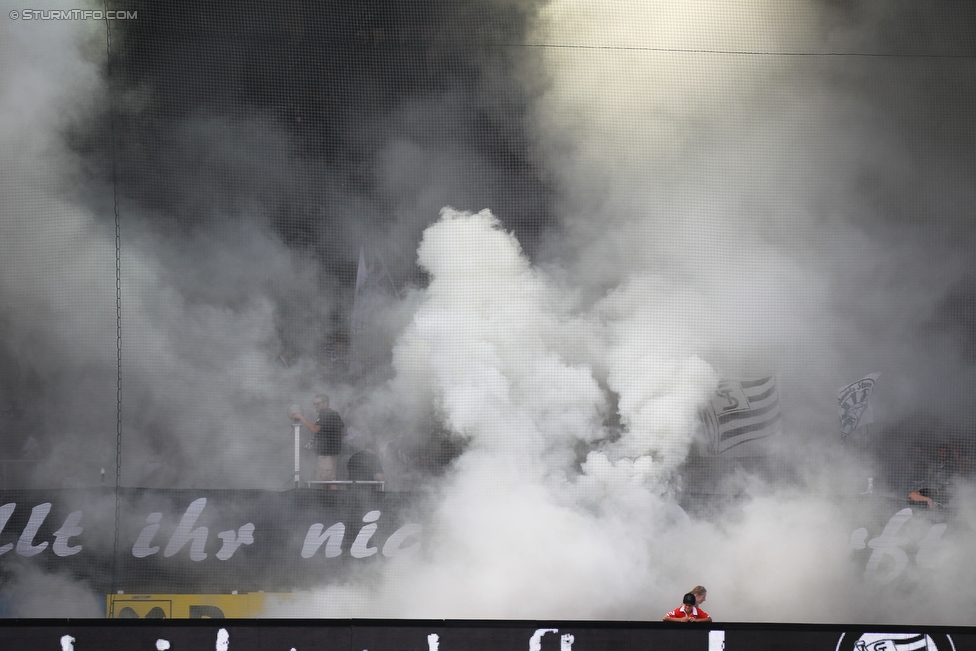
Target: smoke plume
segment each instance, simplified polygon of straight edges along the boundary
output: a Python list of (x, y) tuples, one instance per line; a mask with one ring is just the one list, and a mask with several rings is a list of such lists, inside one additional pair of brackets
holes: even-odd
[[(937, 418), (943, 430), (972, 436), (973, 332), (974, 23), (956, 7), (842, 3), (497, 2), (291, 4), (285, 8), (134, 4), (140, 18), (106, 33), (103, 22), (5, 20), (0, 27), (0, 217), (0, 401), (8, 456), (38, 448), (27, 486), (68, 488), (96, 484), (100, 468), (116, 468), (117, 431), (121, 430), (123, 486), (279, 489), (291, 479), (287, 405), (325, 390), (337, 409), (385, 444), (450, 445), (451, 465), (420, 483), (393, 477), (394, 487), (422, 489), (431, 507), (422, 550), (350, 585), (334, 585), (269, 610), (278, 616), (659, 619), (694, 584), (709, 587), (708, 609), (719, 620), (968, 623), (976, 595), (967, 590), (969, 536), (960, 532), (890, 585), (872, 581), (852, 555), (852, 529), (845, 503), (873, 476), (891, 500), (904, 499), (891, 473), (909, 439), (936, 434), (900, 424)], [(698, 411), (721, 380), (776, 375), (782, 395), (784, 429), (756, 465), (700, 457)], [(402, 298), (377, 297), (364, 339), (350, 341), (349, 322), (360, 247), (380, 256)], [(836, 391), (869, 372), (881, 372), (874, 408), (879, 424), (864, 440), (839, 445)], [(960, 491), (959, 521), (971, 522), (971, 490)], [(120, 285), (116, 294), (116, 212), (120, 217)], [(32, 595), (32, 574), (24, 572), (15, 593)], [(346, 373), (352, 355), (365, 367), (359, 376)]]

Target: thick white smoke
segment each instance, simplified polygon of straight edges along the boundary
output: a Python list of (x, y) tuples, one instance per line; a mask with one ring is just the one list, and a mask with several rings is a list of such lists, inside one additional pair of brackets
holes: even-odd
[[(818, 394), (831, 399), (831, 389), (874, 369), (886, 372), (885, 408), (892, 419), (938, 400), (941, 412), (957, 411), (973, 373), (927, 324), (946, 292), (968, 269), (969, 215), (950, 198), (970, 196), (951, 166), (967, 169), (973, 163), (910, 132), (931, 110), (922, 67), (894, 57), (816, 57), (816, 53), (939, 53), (941, 44), (928, 43), (921, 27), (915, 40), (891, 38), (883, 15), (853, 14), (809, 2), (688, 5), (660, 2), (603, 5), (555, 2), (540, 20), (539, 37), (557, 46), (546, 50), (545, 62), (552, 81), (537, 107), (538, 155), (561, 186), (564, 228), (552, 254), (591, 295), (626, 287), (642, 309), (667, 313), (668, 319), (643, 319), (641, 328), (670, 328), (669, 341), (687, 341), (727, 377), (764, 368), (788, 374), (806, 410)], [(969, 65), (942, 62), (930, 74), (963, 80)], [(911, 89), (889, 104), (888, 89), (900, 84)], [(815, 405), (824, 418), (831, 414), (826, 400)], [(937, 160), (938, 174), (921, 160)], [(947, 374), (965, 382), (939, 382)], [(943, 226), (932, 227), (935, 212)]]
[[(841, 597), (857, 585), (856, 571), (848, 564), (847, 536), (833, 506), (796, 491), (787, 496), (764, 495), (720, 522), (693, 522), (672, 500), (670, 479), (692, 445), (697, 407), (717, 383), (717, 373), (696, 355), (646, 351), (637, 369), (622, 347), (641, 348), (615, 333), (631, 316), (620, 317), (599, 303), (592, 310), (581, 310), (579, 292), (569, 291), (526, 261), (518, 244), (487, 211), (473, 215), (444, 209), (441, 221), (426, 231), (418, 259), (432, 277), (413, 321), (397, 343), (394, 394), (408, 396), (416, 385), (429, 388), (446, 424), (471, 441), (438, 492), (422, 559), (395, 562), (380, 590), (375, 595), (331, 590), (309, 601), (305, 614), (393, 616), (397, 617), (654, 618), (694, 583), (709, 580), (714, 586), (724, 618), (748, 618), (788, 576), (801, 589), (806, 581), (829, 580), (831, 598), (800, 614), (791, 599), (766, 610), (769, 619), (838, 620), (850, 604)], [(591, 451), (577, 472), (574, 448), (606, 436), (607, 392), (595, 377), (604, 365), (608, 376), (635, 376), (620, 383), (624, 429), (619, 439)]]
[[(892, 419), (926, 408), (951, 413), (968, 397), (973, 373), (944, 331), (927, 329), (945, 293), (970, 270), (966, 175), (954, 171), (954, 157), (901, 132), (925, 113), (925, 102), (908, 97), (878, 119), (894, 87), (924, 88), (926, 72), (891, 60), (808, 56), (820, 52), (885, 52), (884, 16), (858, 15), (856, 28), (836, 9), (809, 2), (771, 3), (554, 2), (538, 16), (534, 38), (543, 65), (523, 71), (537, 96), (526, 118), (536, 160), (556, 190), (559, 223), (533, 262), (490, 213), (447, 210), (424, 232), (417, 259), (431, 280), (398, 309), (414, 311), (392, 348), (396, 378), (375, 394), (374, 412), (412, 417), (434, 407), (439, 422), (469, 444), (431, 494), (432, 511), (420, 556), (393, 559), (369, 585), (335, 586), (272, 611), (278, 615), (408, 617), (659, 619), (695, 583), (709, 587), (708, 609), (720, 620), (968, 623), (976, 596), (955, 586), (971, 583), (965, 538), (948, 542), (934, 571), (909, 571), (898, 592), (868, 582), (850, 557), (851, 530), (829, 492), (865, 478), (870, 471), (838, 453), (835, 390), (870, 371), (883, 372), (876, 410)], [(298, 392), (317, 391), (309, 363), (287, 368), (276, 362), (274, 297), (315, 306), (308, 329), (327, 317), (331, 298), (313, 266), (292, 253), (269, 228), (261, 206), (243, 205), (231, 215), (215, 214), (187, 235), (128, 211), (123, 256), (125, 359), (127, 485), (279, 487), (287, 478), (287, 434), (275, 419)], [(59, 134), (105, 109), (95, 24), (3, 22), (0, 44), (0, 147), (8, 160), (0, 194), (0, 291), (4, 340), (44, 382), (53, 405), (32, 406), (51, 421), (78, 412), (41, 471), (70, 485), (94, 483), (98, 467), (115, 465), (114, 232), (72, 198), (78, 166)], [(691, 518), (675, 504), (695, 435), (697, 409), (721, 379), (769, 374), (780, 374), (786, 423), (778, 459), (796, 475), (787, 487), (739, 473), (720, 486), (738, 499)], [(448, 175), (455, 156), (429, 155), (391, 138), (376, 174), (384, 194), (416, 196), (404, 210), (414, 214), (443, 194), (439, 180), (407, 167), (425, 159), (434, 177)], [(289, 137), (267, 125), (192, 119), (180, 135), (241, 145), (213, 151), (215, 159), (245, 159), (247, 177), (285, 180), (259, 154)], [(75, 610), (60, 605), (46, 615), (86, 614), (91, 599)], [(928, 227), (929, 210), (946, 214), (944, 228)], [(16, 594), (33, 594), (34, 577), (25, 573)], [(915, 183), (932, 166), (941, 173), (938, 182)], [(390, 228), (397, 235), (418, 230), (411, 220)], [(335, 386), (339, 408), (352, 390)]]
[[(102, 76), (105, 55), (105, 24), (98, 20), (10, 20), (4, 7), (0, 134), (4, 165), (0, 206), (4, 234), (0, 241), (0, 296), (4, 297), (2, 327), (7, 364), (1, 401), (22, 408), (47, 453), (32, 475), (34, 486), (98, 486), (102, 467), (114, 484), (116, 456), (116, 383), (118, 356), (113, 188), (84, 177), (81, 158), (65, 143), (80, 123), (100, 126), (87, 137), (112, 139), (106, 83)], [(329, 295), (321, 295), (314, 265), (295, 256), (268, 227), (260, 206), (243, 206), (232, 215), (214, 215), (188, 237), (121, 199), (122, 386), (124, 439), (122, 484), (130, 486), (260, 487), (277, 490), (289, 480), (287, 404), (319, 388), (319, 375), (308, 360), (283, 364), (272, 295), (282, 302), (306, 305), (307, 324), (293, 324), (293, 329), (318, 332), (330, 308)], [(211, 152), (215, 157), (240, 158), (242, 147), (266, 147), (277, 136), (262, 125), (193, 125), (186, 129), (239, 131), (223, 136), (228, 142), (245, 130), (252, 138), (228, 152)], [(42, 389), (25, 389), (31, 377)]]
[[(21, 461), (23, 438), (43, 452), (4, 469), (25, 469), (8, 478), (11, 487), (76, 488), (115, 484), (117, 428), (116, 260), (112, 189), (85, 176), (84, 160), (67, 145), (79, 124), (98, 124), (91, 138), (109, 138), (104, 22), (93, 20), (16, 20), (7, 14), (22, 5), (4, 1), (0, 33), (0, 229), (0, 409), (23, 414), (18, 424), (4, 420), (5, 458)], [(320, 295), (314, 266), (295, 257), (249, 208), (187, 238), (154, 223), (151, 217), (122, 205), (123, 408), (122, 485), (140, 487), (259, 487), (273, 491), (291, 483), (291, 430), (286, 405), (323, 388), (318, 372), (308, 361), (287, 367), (275, 358), (279, 350), (271, 295), (329, 311), (329, 299)], [(102, 598), (68, 577), (24, 568), (13, 573), (2, 595), (8, 616), (98, 616)], [(65, 599), (39, 598), (60, 590)], [(97, 535), (100, 527), (85, 523), (90, 535)], [(43, 10), (79, 8), (66, 5)]]
[[(432, 277), (415, 317), (396, 345), (397, 393), (434, 400), (446, 425), (472, 442), (441, 489), (423, 560), (399, 573), (358, 612), (413, 617), (659, 618), (696, 582), (710, 587), (708, 608), (721, 620), (968, 623), (976, 595), (967, 589), (969, 537), (963, 533), (941, 545), (935, 570), (924, 553), (894, 586), (872, 582), (851, 558), (851, 530), (837, 495), (851, 495), (871, 471), (837, 442), (836, 389), (870, 371), (881, 370), (886, 382), (875, 407), (892, 420), (921, 410), (966, 411), (973, 370), (959, 360), (945, 332), (926, 327), (948, 290), (967, 273), (966, 212), (951, 211), (929, 183), (912, 183), (919, 149), (949, 168), (937, 147), (886, 129), (876, 121), (891, 83), (921, 88), (921, 73), (887, 58), (831, 58), (837, 52), (881, 53), (905, 45), (882, 30), (883, 17), (864, 13), (858, 26), (844, 27), (842, 11), (808, 2), (687, 4), (663, 2), (580, 3), (551, 2), (537, 23), (549, 80), (533, 112), (537, 157), (558, 185), (562, 228), (533, 267), (488, 212), (465, 214), (449, 210), (425, 233), (418, 260)], [(786, 424), (779, 458), (797, 475), (787, 486), (736, 475), (723, 487), (744, 499), (705, 518), (689, 518), (674, 507), (669, 491), (694, 435), (696, 410), (721, 377), (746, 377), (773, 372), (781, 376)], [(602, 438), (613, 392), (617, 398), (622, 436), (591, 451), (577, 476), (572, 468), (573, 445)], [(924, 211), (944, 211), (944, 231), (905, 208), (920, 201)], [(897, 110), (924, 115), (924, 99), (907, 97)], [(969, 189), (938, 181), (937, 188), (963, 198)], [(891, 199), (880, 203), (870, 179), (878, 177)], [(316, 605), (331, 614), (334, 594)]]

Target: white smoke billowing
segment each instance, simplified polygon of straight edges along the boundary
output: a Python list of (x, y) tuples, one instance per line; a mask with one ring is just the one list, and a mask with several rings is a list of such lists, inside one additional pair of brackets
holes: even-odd
[[(951, 209), (945, 181), (930, 179), (918, 156), (942, 159), (937, 145), (891, 129), (902, 112), (906, 129), (925, 116), (927, 100), (917, 68), (885, 59), (846, 58), (843, 64), (803, 53), (886, 50), (881, 16), (841, 29), (835, 9), (801, 1), (769, 7), (761, 3), (687, 5), (653, 3), (617, 3), (611, 9), (552, 3), (539, 27), (547, 42), (571, 46), (546, 50), (546, 68), (553, 79), (536, 112), (540, 157), (561, 184), (565, 204), (562, 236), (554, 246), (562, 265), (572, 264), (574, 281), (593, 292), (640, 283), (634, 302), (668, 312), (667, 322), (679, 341), (699, 337), (693, 348), (730, 375), (753, 372), (750, 365), (809, 378), (797, 390), (810, 395), (875, 368), (892, 369), (891, 414), (924, 401), (960, 398), (935, 378), (945, 372), (972, 379), (934, 333), (920, 334), (938, 303), (968, 267), (968, 212)], [(882, 88), (899, 83), (918, 90), (895, 107), (884, 103)], [(946, 229), (966, 233), (959, 242), (945, 237)], [(943, 66), (963, 80), (966, 71), (947, 63)], [(906, 45), (895, 40), (886, 48), (902, 54)], [(961, 183), (950, 195), (964, 197), (970, 193)], [(880, 191), (870, 186), (872, 176), (884, 179)], [(945, 225), (932, 228), (932, 213)], [(892, 116), (878, 124), (880, 111)], [(858, 89), (858, 78), (872, 82)], [(922, 195), (931, 201), (916, 207)]]
[[(4, 19), (2, 45), (3, 84), (0, 88), (2, 152), (11, 164), (5, 165), (0, 202), (3, 236), (0, 240), (0, 293), (4, 298), (2, 327), (5, 341), (21, 361), (18, 368), (8, 355), (5, 360), (5, 388), (24, 386), (29, 380), (26, 369), (31, 368), (48, 377), (51, 384), (59, 384), (59, 370), (72, 361), (86, 368), (92, 383), (66, 395), (60, 407), (79, 412), (72, 425), (92, 433), (112, 426), (92, 410), (78, 409), (85, 404), (110, 404), (115, 399), (110, 385), (99, 381), (101, 373), (91, 362), (99, 357), (99, 351), (111, 350), (111, 295), (95, 296), (86, 290), (93, 283), (113, 284), (109, 234), (97, 226), (89, 213), (58, 196), (70, 183), (75, 160), (65, 158), (58, 131), (97, 104), (100, 87), (97, 66), (73, 54), (92, 33), (55, 23), (25, 25)], [(35, 403), (29, 409), (32, 422), (42, 424), (48, 411)]]
[(73, 618), (96, 618), (104, 616), (104, 596), (92, 593), (85, 584), (76, 581), (66, 574), (49, 573), (22, 563), (8, 573), (4, 585), (0, 590), (0, 603), (3, 603), (3, 617), (44, 618), (55, 616)]
[[(883, 52), (902, 43), (884, 30), (884, 17), (815, 3), (555, 2), (540, 11), (531, 39), (546, 48), (522, 70), (534, 101), (525, 119), (536, 162), (555, 186), (558, 222), (532, 261), (491, 212), (444, 211), (423, 233), (417, 260), (431, 282), (412, 292), (387, 323), (408, 323), (391, 337), (395, 378), (375, 393), (367, 409), (408, 429), (432, 408), (439, 423), (468, 445), (435, 488), (421, 555), (390, 561), (369, 583), (330, 587), (271, 612), (294, 616), (658, 619), (695, 583), (709, 587), (708, 609), (719, 620), (930, 622), (932, 604), (950, 587), (971, 583), (965, 536), (946, 542), (935, 570), (911, 568), (897, 590), (870, 583), (850, 557), (850, 527), (831, 496), (872, 472), (837, 446), (836, 389), (870, 371), (883, 372), (875, 409), (892, 420), (921, 411), (966, 412), (974, 373), (936, 317), (946, 293), (971, 272), (971, 152), (949, 151), (910, 130), (928, 115), (927, 70), (899, 60), (802, 56), (819, 52)], [(230, 214), (213, 213), (188, 235), (139, 214), (123, 228), (124, 351), (127, 437), (125, 485), (278, 487), (288, 479), (288, 430), (275, 420), (297, 393), (316, 391), (310, 360), (288, 367), (276, 363), (275, 302), (315, 305), (300, 331), (309, 334), (326, 318), (337, 287), (268, 228), (262, 206), (243, 202)], [(24, 162), (7, 166), (0, 190), (2, 335), (21, 365), (41, 375), (53, 405), (34, 405), (48, 418), (79, 411), (42, 469), (49, 478), (77, 471), (76, 483), (115, 463), (114, 294), (114, 272), (113, 232), (68, 197), (77, 162), (57, 135), (99, 102), (98, 56), (79, 57), (74, 24), (4, 22), (0, 132), (4, 155)], [(774, 457), (796, 474), (787, 487), (741, 473), (725, 478), (711, 514), (690, 516), (676, 506), (683, 466), (693, 448), (698, 408), (722, 378), (758, 376), (777, 372), (783, 389), (785, 432)], [(475, 161), (456, 172), (465, 147), (437, 153), (392, 135), (377, 157), (378, 191), (404, 215), (388, 231), (412, 251), (420, 213), (431, 212), (457, 176), (501, 183)], [(289, 184), (292, 167), (264, 162), (260, 153), (289, 138), (265, 124), (194, 119), (180, 134), (254, 183)], [(957, 589), (937, 623), (967, 624), (976, 596)], [(964, 97), (972, 97), (967, 63), (933, 61)], [(208, 211), (212, 188), (190, 184), (187, 203)], [(404, 121), (432, 105), (449, 112), (441, 98), (403, 108)], [(340, 409), (353, 390), (329, 386)]]
[[(6, 14), (18, 4), (4, 3), (0, 45), (0, 144), (4, 169), (0, 182), (0, 408), (20, 415), (15, 427), (4, 421), (5, 458), (20, 459), (20, 440), (30, 435), (44, 452), (36, 463), (4, 467), (23, 468), (20, 486), (69, 488), (99, 486), (104, 468), (108, 485), (115, 485), (117, 422), (116, 258), (110, 186), (101, 186), (84, 172), (84, 159), (65, 143), (76, 125), (91, 120), (106, 127), (92, 137), (107, 137), (106, 89), (103, 76), (105, 23), (91, 20), (14, 20)], [(225, 222), (188, 239), (123, 206), (122, 235), (123, 411), (122, 486), (211, 487), (244, 486), (277, 490), (290, 481), (291, 438), (285, 405), (312, 392), (316, 375), (308, 362), (285, 366), (277, 361), (276, 316), (267, 297), (272, 294), (328, 310), (330, 301), (319, 293), (314, 269), (287, 251), (281, 241), (242, 208), (237, 226)], [(43, 575), (27, 568), (12, 577), (3, 594), (5, 608), (23, 616), (98, 616), (102, 597), (88, 595), (89, 587), (60, 574)], [(60, 590), (65, 599), (41, 598)], [(80, 197), (99, 196), (93, 207)]]
[[(427, 551), (429, 559), (441, 559), (411, 576), (405, 585), (421, 584), (420, 594), (430, 596), (414, 604), (410, 617), (447, 610), (450, 616), (480, 616), (489, 611), (527, 618), (548, 608), (584, 617), (589, 607), (579, 602), (571, 587), (582, 581), (599, 587), (599, 576), (613, 575), (614, 558), (600, 552), (622, 542), (625, 557), (640, 560), (639, 543), (613, 527), (605, 528), (575, 508), (571, 484), (574, 443), (592, 441), (602, 435), (601, 416), (606, 410), (604, 398), (587, 364), (569, 359), (576, 337), (586, 337), (590, 326), (572, 313), (574, 305), (542, 274), (530, 268), (516, 241), (486, 212), (468, 216), (445, 210), (441, 222), (426, 231), (420, 250), (420, 263), (432, 276), (424, 301), (394, 353), (399, 381), (430, 386), (447, 424), (470, 439), (469, 449), (458, 462), (435, 514), (433, 529), (438, 534)], [(504, 577), (521, 577), (516, 581), (502, 579), (492, 557), (505, 559)]]
[[(412, 322), (397, 343), (395, 395), (409, 394), (409, 386), (429, 387), (446, 423), (471, 441), (438, 492), (422, 558), (394, 561), (377, 593), (329, 590), (311, 599), (302, 614), (349, 615), (351, 603), (362, 603), (356, 615), (407, 617), (596, 618), (640, 619), (668, 611), (673, 596), (713, 576), (717, 603), (729, 620), (765, 607), (768, 619), (841, 620), (857, 597), (843, 598), (857, 587), (857, 574), (848, 560), (847, 537), (834, 506), (798, 491), (778, 497), (755, 485), (756, 500), (717, 522), (693, 521), (671, 502), (669, 480), (691, 447), (697, 407), (717, 382), (717, 373), (698, 357), (646, 353), (642, 369), (615, 347), (633, 343), (608, 326), (614, 315), (580, 311), (577, 292), (564, 292), (547, 274), (531, 267), (516, 242), (487, 211), (473, 215), (444, 210), (441, 221), (426, 231), (418, 258), (432, 278)], [(619, 439), (590, 452), (578, 475), (574, 467), (575, 442), (592, 443), (606, 434), (601, 421), (609, 406), (593, 370), (597, 365), (582, 350), (598, 351), (609, 376), (631, 374), (632, 387), (651, 386), (645, 393), (620, 382), (624, 429)], [(792, 600), (763, 605), (784, 580), (804, 589), (826, 585), (832, 598), (801, 611)], [(579, 340), (599, 341), (601, 346), (580, 346)]]
[[(320, 294), (315, 267), (293, 255), (256, 215), (261, 207), (242, 205), (237, 213), (198, 228), (189, 238), (127, 205), (123, 197), (121, 269), (124, 460), (122, 483), (139, 486), (256, 486), (277, 490), (287, 479), (288, 431), (284, 405), (312, 389), (314, 374), (307, 361), (285, 367), (276, 357), (280, 350), (272, 295), (282, 301), (309, 304), (307, 330), (318, 330), (330, 307), (329, 296)], [(0, 255), (4, 342), (8, 353), (3, 400), (24, 403), (37, 432), (47, 432), (48, 453), (33, 475), (37, 485), (97, 486), (101, 467), (114, 470), (116, 458), (116, 377), (117, 371), (115, 240), (111, 186), (79, 189), (81, 162), (63, 140), (77, 124), (105, 115), (106, 90), (100, 67), (104, 59), (104, 25), (95, 21), (15, 20), (4, 19), (2, 148), (6, 164), (0, 197), (3, 227)], [(253, 140), (211, 155), (235, 159), (266, 132), (244, 124), (226, 142), (247, 131)], [(103, 215), (77, 198), (97, 194)], [(32, 396), (24, 387), (32, 376), (43, 389)], [(202, 202), (210, 189), (186, 188)], [(105, 123), (100, 137), (115, 137)]]
[[(974, 598), (968, 584), (967, 535), (946, 541), (938, 555), (967, 581), (950, 580), (922, 553), (902, 581), (891, 586), (872, 582), (852, 560), (848, 526), (836, 494), (848, 492), (873, 470), (837, 445), (836, 389), (871, 370), (882, 370), (887, 396), (878, 393), (878, 404), (891, 420), (923, 410), (946, 412), (966, 423), (972, 368), (960, 361), (946, 331), (929, 325), (948, 291), (968, 273), (971, 214), (951, 207), (969, 188), (925, 177), (918, 158), (938, 159), (940, 167), (972, 169), (971, 157), (960, 160), (936, 144), (886, 129), (877, 112), (924, 117), (926, 98), (909, 96), (894, 108), (885, 101), (895, 83), (923, 92), (923, 73), (882, 58), (831, 61), (832, 52), (904, 53), (906, 44), (918, 49), (935, 43), (886, 33), (883, 17), (865, 11), (846, 24), (841, 9), (806, 3), (552, 3), (540, 15), (537, 37), (552, 47), (544, 51), (548, 85), (534, 108), (536, 155), (559, 185), (561, 230), (552, 237), (537, 268), (487, 214), (445, 213), (425, 234), (418, 258), (432, 279), (412, 323), (395, 348), (400, 394), (418, 385), (428, 392), (451, 428), (472, 442), (443, 486), (423, 560), (388, 584), (364, 612), (410, 617), (659, 617), (695, 582), (710, 586), (710, 609), (723, 620), (967, 623)], [(685, 519), (668, 506), (671, 474), (689, 452), (697, 407), (720, 378), (778, 372), (786, 397), (783, 447), (777, 452), (797, 480), (787, 488), (743, 475), (724, 487), (746, 499), (707, 519)], [(571, 469), (572, 440), (593, 442), (606, 434), (594, 416), (610, 409), (610, 392), (617, 395), (621, 437), (590, 452), (577, 477)], [(958, 601), (939, 613), (917, 614), (950, 588)], [(967, 64), (941, 63), (948, 78), (965, 85)], [(928, 214), (938, 212), (944, 226), (933, 226)]]

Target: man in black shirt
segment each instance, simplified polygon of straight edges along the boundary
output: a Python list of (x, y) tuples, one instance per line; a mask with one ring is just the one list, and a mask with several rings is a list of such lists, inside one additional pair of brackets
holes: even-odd
[[(317, 454), (316, 481), (335, 481), (337, 477), (337, 458), (342, 448), (342, 438), (347, 435), (347, 430), (339, 414), (329, 408), (329, 396), (322, 394), (316, 396), (313, 404), (318, 412), (318, 416), (314, 425), (299, 413), (292, 414), (292, 418), (301, 421), (313, 434), (313, 446)], [(337, 488), (333, 483), (330, 488)]]

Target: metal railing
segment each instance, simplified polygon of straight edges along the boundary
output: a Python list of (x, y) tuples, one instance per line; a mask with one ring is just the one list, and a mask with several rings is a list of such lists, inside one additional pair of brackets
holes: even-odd
[(312, 488), (316, 486), (325, 485), (378, 485), (380, 491), (385, 491), (385, 481), (369, 480), (311, 480), (305, 482), (306, 487)]

